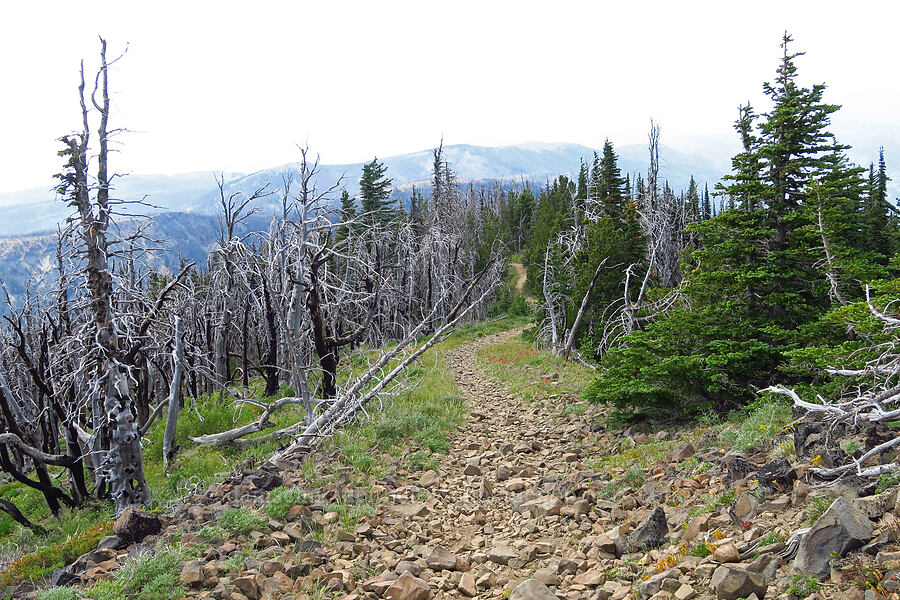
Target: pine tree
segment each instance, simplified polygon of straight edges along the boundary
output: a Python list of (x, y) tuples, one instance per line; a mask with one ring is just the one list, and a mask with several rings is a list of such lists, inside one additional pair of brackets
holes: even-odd
[(585, 202), (588, 196), (588, 177), (587, 166), (582, 158), (581, 158), (576, 194), (576, 205), (582, 213), (585, 209)]
[(718, 184), (719, 193), (727, 194), (729, 209), (738, 206), (746, 210), (754, 210), (762, 202), (764, 186), (761, 173), (762, 167), (759, 149), (760, 140), (753, 132), (756, 116), (749, 103), (744, 106), (739, 106), (739, 116), (734, 125), (734, 129), (738, 132), (743, 150), (732, 158), (732, 166), (733, 172), (723, 177), (723, 181), (732, 183)]
[(600, 158), (597, 152), (594, 150), (590, 174), (588, 181), (588, 197), (595, 203), (602, 201), (601, 180), (602, 182), (601, 165)]
[[(356, 201), (349, 194), (347, 190), (343, 190), (341, 196), (341, 218), (344, 223), (351, 221), (357, 216)], [(339, 241), (346, 239), (354, 234), (354, 228), (352, 225), (342, 224), (337, 228), (336, 235), (336, 240)]]
[(597, 184), (598, 198), (601, 203), (603, 214), (607, 215), (619, 222), (622, 218), (622, 211), (624, 200), (624, 187), (625, 183), (617, 163), (617, 157), (614, 151), (612, 143), (607, 139), (604, 144), (602, 156), (599, 163), (599, 180)]
[(369, 223), (386, 223), (394, 220), (397, 216), (395, 208), (390, 200), (392, 188), (392, 180), (386, 177), (387, 167), (374, 158), (372, 162), (364, 164), (359, 184), (360, 190), (360, 203), (362, 211)]
[(714, 216), (713, 214), (708, 187), (708, 184), (704, 184), (704, 191), (702, 203), (702, 219), (705, 220), (712, 218)]
[(697, 185), (693, 175), (690, 177), (689, 186), (686, 194), (685, 215), (685, 222), (697, 222), (701, 218), (700, 199)]
[(886, 263), (886, 259), (893, 255), (893, 246), (890, 233), (889, 205), (887, 198), (887, 183), (889, 179), (887, 173), (883, 147), (879, 151), (878, 171), (874, 171), (874, 166), (870, 166), (869, 183), (869, 189), (864, 209), (864, 214), (866, 238), (865, 243), (867, 249), (877, 253), (884, 257), (880, 262)]

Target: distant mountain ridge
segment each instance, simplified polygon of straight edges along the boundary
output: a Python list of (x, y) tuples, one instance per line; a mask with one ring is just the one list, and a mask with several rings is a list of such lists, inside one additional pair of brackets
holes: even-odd
[[(576, 175), (582, 159), (590, 162), (594, 149), (579, 144), (530, 142), (525, 144), (491, 147), (459, 144), (444, 147), (444, 155), (463, 185), (471, 181), (500, 180), (540, 185), (560, 174)], [(219, 214), (218, 190), (212, 173), (195, 172), (175, 175), (129, 175), (116, 180), (113, 196), (126, 200), (143, 200), (154, 207), (141, 207), (140, 212), (148, 216), (168, 212), (208, 215)], [(70, 208), (48, 187), (0, 194), (0, 236), (20, 235), (52, 231), (71, 214)], [(661, 180), (667, 179), (675, 190), (685, 188), (691, 175), (712, 187), (723, 174), (709, 162), (664, 146), (661, 150)], [(428, 192), (433, 155), (432, 149), (402, 155), (379, 158), (387, 167), (396, 189), (401, 190), (416, 185)], [(249, 174), (230, 173), (225, 175), (227, 193), (238, 190), (248, 192), (267, 184), (273, 190), (282, 187), (282, 177), (298, 173), (298, 162), (283, 165)], [(328, 187), (342, 177), (344, 186), (355, 196), (363, 163), (321, 164), (317, 185)], [(618, 148), (620, 168), (624, 174), (646, 173), (648, 158), (647, 148), (641, 144)], [(275, 197), (260, 203), (260, 209), (274, 211), (279, 203)]]
[[(124, 232), (132, 232), (137, 223), (148, 220), (146, 231), (151, 238), (168, 241), (168, 249), (147, 254), (146, 262), (156, 268), (172, 268), (181, 257), (203, 265), (218, 236), (219, 193), (213, 173), (187, 173), (176, 175), (132, 175), (116, 179), (112, 197), (143, 202), (125, 209), (135, 217), (120, 217), (118, 222)], [(28, 286), (45, 292), (55, 279), (56, 229), (73, 213), (70, 206), (48, 188), (0, 195), (0, 278), (14, 299), (21, 298)], [(444, 157), (456, 173), (461, 187), (473, 182), (480, 184), (501, 181), (506, 187), (530, 185), (539, 188), (562, 174), (577, 176), (581, 161), (591, 162), (594, 149), (576, 144), (550, 144), (533, 142), (514, 146), (488, 147), (452, 144), (443, 148)], [(414, 185), (429, 195), (433, 149), (379, 159), (388, 167), (387, 175), (393, 180), (395, 197), (408, 198)], [(709, 163), (666, 147), (661, 147), (661, 180), (668, 180), (675, 190), (684, 189), (692, 174), (701, 185), (707, 182), (712, 187), (722, 174)], [(290, 163), (250, 174), (225, 173), (225, 194), (242, 191), (248, 194), (265, 185), (274, 192), (281, 188), (286, 177), (299, 175), (299, 163)], [(344, 188), (356, 196), (363, 163), (322, 165), (314, 183), (322, 191), (340, 180)], [(619, 165), (623, 174), (646, 173), (648, 149), (640, 145), (619, 147)], [(259, 211), (245, 226), (245, 233), (264, 231), (280, 208), (280, 196), (274, 194), (255, 203)]]

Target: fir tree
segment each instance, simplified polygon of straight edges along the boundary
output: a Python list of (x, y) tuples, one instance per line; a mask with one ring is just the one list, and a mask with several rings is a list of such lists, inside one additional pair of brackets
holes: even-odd
[(870, 166), (869, 183), (869, 190), (864, 208), (865, 214), (866, 248), (885, 257), (880, 261), (886, 264), (886, 259), (893, 255), (893, 246), (890, 233), (889, 205), (887, 198), (887, 183), (889, 179), (887, 173), (883, 147), (879, 151), (878, 171), (874, 171), (874, 166)]
[(708, 184), (704, 184), (704, 191), (702, 203), (702, 219), (705, 220), (712, 218), (713, 214), (710, 200), (710, 196), (708, 188)]
[(359, 184), (360, 190), (360, 202), (362, 211), (370, 223), (386, 223), (396, 219), (396, 212), (390, 200), (392, 188), (392, 180), (386, 177), (387, 167), (376, 158), (370, 163), (364, 164)]
[(622, 218), (622, 211), (624, 200), (624, 187), (625, 183), (617, 163), (617, 157), (614, 151), (612, 143), (607, 139), (604, 144), (602, 156), (599, 161), (598, 180), (596, 185), (597, 193), (597, 198), (601, 203), (603, 214), (607, 215), (619, 222)]

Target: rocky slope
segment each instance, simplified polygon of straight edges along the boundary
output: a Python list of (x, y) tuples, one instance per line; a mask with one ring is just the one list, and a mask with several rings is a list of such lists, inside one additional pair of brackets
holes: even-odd
[[(130, 555), (176, 539), (184, 546), (199, 544), (199, 554), (184, 563), (180, 576), (190, 598), (246, 599), (331, 597), (403, 600), (462, 598), (562, 599), (567, 600), (793, 598), (810, 580), (793, 581), (795, 573), (813, 573), (822, 583), (809, 598), (853, 598), (897, 597), (900, 554), (897, 550), (896, 490), (873, 495), (856, 486), (812, 490), (803, 480), (804, 467), (763, 454), (742, 456), (718, 445), (718, 437), (701, 428), (681, 431), (604, 430), (601, 410), (567, 411), (563, 399), (524, 403), (478, 371), (474, 354), (478, 347), (503, 341), (518, 333), (512, 330), (462, 345), (448, 357), (470, 408), (470, 422), (453, 436), (451, 448), (436, 469), (410, 474), (401, 467), (372, 486), (355, 486), (347, 472), (335, 471), (322, 488), (309, 489), (308, 466), (336, 464), (335, 457), (322, 452), (242, 471), (178, 507), (157, 535), (135, 514), (125, 514), (116, 527), (118, 534), (68, 570), (73, 577), (103, 579)], [(282, 521), (269, 520), (247, 533), (212, 545), (197, 534), (203, 527), (217, 523), (228, 508), (265, 506), (266, 492), (280, 485), (306, 487), (312, 502), (292, 507)], [(343, 527), (334, 503), (352, 507), (377, 504), (377, 510), (349, 528)], [(826, 510), (799, 544), (797, 535), (816, 505)]]

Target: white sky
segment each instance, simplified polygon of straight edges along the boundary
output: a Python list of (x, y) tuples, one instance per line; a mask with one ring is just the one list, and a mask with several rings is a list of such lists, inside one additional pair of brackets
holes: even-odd
[(0, 192), (47, 185), (61, 166), (56, 138), (78, 127), (77, 83), (79, 61), (84, 58), (89, 78), (96, 67), (100, 33), (108, 39), (110, 57), (130, 49), (109, 75), (114, 105), (111, 127), (129, 128), (113, 161), (116, 170), (140, 173), (172, 173), (221, 169), (246, 172), (297, 160), (296, 144), (307, 141), (326, 163), (353, 162), (433, 147), (443, 135), (445, 142), (496, 145), (529, 141), (576, 142), (599, 147), (607, 136), (617, 145), (644, 142), (651, 117), (663, 125), (663, 143), (678, 146), (678, 139), (706, 134), (729, 135), (739, 102), (763, 103), (761, 83), (774, 77), (781, 33), (788, 28), (796, 40), (795, 49), (809, 53), (798, 61), (802, 83), (828, 82), (827, 101), (844, 104), (841, 117), (900, 126), (900, 81), (895, 72), (900, 52), (895, 36), (900, 10), (895, 2), (761, 1), (564, 2), (432, 1), (203, 2), (5, 2), (0, 19), (0, 51), (3, 87), (0, 91)]

